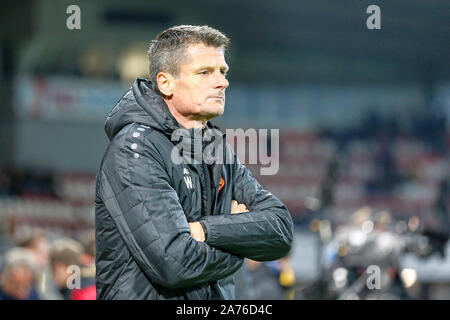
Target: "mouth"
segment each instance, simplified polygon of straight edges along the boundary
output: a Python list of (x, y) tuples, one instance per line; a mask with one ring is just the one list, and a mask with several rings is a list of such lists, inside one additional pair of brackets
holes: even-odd
[(217, 99), (221, 99), (223, 102), (224, 98), (223, 96), (212, 96), (208, 98)]

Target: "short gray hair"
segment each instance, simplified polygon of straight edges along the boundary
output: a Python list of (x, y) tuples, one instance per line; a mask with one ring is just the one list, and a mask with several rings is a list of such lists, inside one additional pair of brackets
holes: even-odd
[(2, 270), (3, 273), (6, 274), (16, 267), (24, 267), (30, 270), (34, 275), (36, 271), (36, 266), (33, 260), (33, 258), (29, 250), (22, 248), (18, 247), (14, 247), (6, 252), (4, 255), (4, 260)]
[(230, 41), (222, 32), (208, 26), (181, 25), (172, 27), (161, 32), (155, 39), (151, 41), (148, 52), (149, 64), (149, 75), (154, 90), (159, 93), (159, 90), (156, 79), (159, 72), (167, 72), (174, 76), (179, 76), (179, 67), (184, 58), (186, 48), (191, 44), (203, 43), (204, 45), (223, 49), (224, 54), (229, 47)]

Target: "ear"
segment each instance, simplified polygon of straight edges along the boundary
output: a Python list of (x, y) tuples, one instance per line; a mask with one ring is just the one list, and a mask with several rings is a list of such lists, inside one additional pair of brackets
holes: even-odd
[(169, 97), (173, 94), (174, 80), (173, 76), (168, 73), (163, 72), (159, 72), (157, 76), (157, 84), (160, 92), (164, 95)]

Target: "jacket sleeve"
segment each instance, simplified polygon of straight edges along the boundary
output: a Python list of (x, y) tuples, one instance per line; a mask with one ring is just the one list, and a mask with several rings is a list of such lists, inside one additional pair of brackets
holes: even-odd
[(238, 270), (243, 263), (243, 259), (202, 242), (198, 242), (191, 237), (188, 223), (176, 192), (171, 186), (160, 155), (153, 145), (131, 151), (128, 141), (119, 150), (109, 154), (102, 165), (100, 181), (100, 195), (131, 255), (149, 278), (155, 283), (170, 289), (190, 287), (210, 282), (228, 276)]
[(246, 257), (258, 261), (264, 261), (275, 260), (287, 255), (291, 247), (293, 236), (293, 221), (287, 208), (278, 198), (268, 191), (264, 190), (253, 176), (249, 169), (240, 163), (236, 156), (235, 158), (236, 163), (233, 184), (232, 198), (238, 202), (245, 204), (249, 212), (237, 214), (223, 213), (225, 214), (208, 216), (201, 222), (205, 227), (207, 234), (206, 242), (213, 247), (219, 248), (242, 257)]

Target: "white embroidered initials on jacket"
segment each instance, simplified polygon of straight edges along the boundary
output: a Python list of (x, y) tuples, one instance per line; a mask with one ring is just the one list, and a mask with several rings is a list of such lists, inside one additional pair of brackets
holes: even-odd
[(193, 187), (193, 185), (191, 177), (189, 172), (185, 167), (183, 170), (184, 178), (184, 180), (188, 189), (192, 189)]

